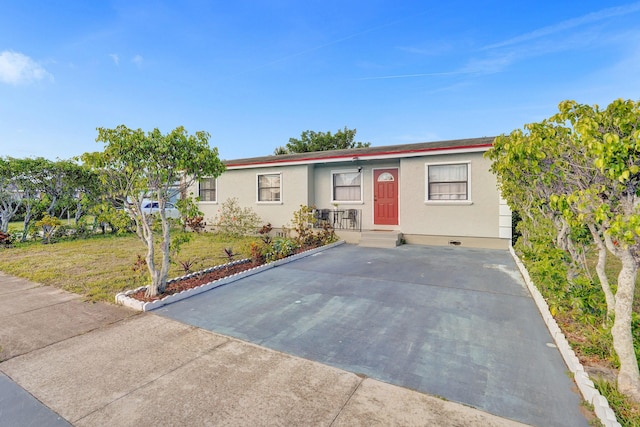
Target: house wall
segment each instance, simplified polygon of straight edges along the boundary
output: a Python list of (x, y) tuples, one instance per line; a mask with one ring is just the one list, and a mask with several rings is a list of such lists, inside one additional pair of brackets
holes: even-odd
[[(315, 184), (314, 188), (315, 200), (312, 204), (320, 209), (325, 208), (333, 209), (332, 200), (332, 172), (355, 171), (362, 167), (362, 178), (363, 196), (361, 202), (340, 202), (337, 209), (359, 209), (362, 213), (361, 221), (363, 230), (373, 228), (373, 170), (385, 168), (399, 168), (400, 164), (400, 160), (383, 160), (381, 161), (352, 162), (325, 164), (326, 165), (316, 165), (314, 173)], [(378, 228), (397, 229), (397, 226), (375, 226)]]
[[(501, 233), (501, 218), (505, 218), (505, 211), (500, 209), (501, 204), (495, 176), (490, 172), (490, 161), (483, 157), (483, 153), (452, 154), (401, 159), (400, 176), (401, 185), (400, 192), (401, 203), (400, 218), (400, 228), (408, 242), (435, 244), (459, 244), (467, 246), (504, 247), (509, 244), (503, 229)], [(470, 162), (470, 201), (426, 201), (426, 163), (455, 163), (458, 162)]]
[[(332, 210), (332, 172), (362, 170), (362, 202), (339, 202), (339, 209), (360, 209), (362, 230), (384, 229), (401, 231), (407, 243), (444, 245), (457, 243), (469, 247), (505, 248), (509, 246), (511, 213), (499, 196), (496, 178), (490, 171), (490, 161), (484, 158), (482, 152), (457, 154), (431, 155), (393, 159), (337, 162), (333, 163), (302, 165), (292, 165), (228, 170), (218, 178), (217, 189), (218, 199), (216, 203), (201, 202), (200, 206), (208, 224), (213, 224), (221, 203), (231, 197), (237, 197), (241, 206), (254, 208), (264, 223), (270, 222), (275, 229), (288, 225), (295, 211), (303, 204)], [(426, 201), (426, 163), (454, 163), (470, 162), (470, 201)], [(399, 200), (399, 224), (386, 226), (373, 224), (373, 170), (383, 168), (398, 168)], [(257, 175), (263, 173), (281, 173), (282, 180), (281, 201), (277, 203), (257, 203)], [(358, 243), (359, 233), (337, 231), (339, 235), (350, 242)], [(197, 195), (197, 187), (192, 191)]]
[[(207, 224), (213, 224), (223, 202), (230, 198), (237, 197), (240, 207), (251, 207), (260, 217), (263, 223), (271, 223), (274, 228), (280, 228), (288, 223), (293, 216), (293, 212), (299, 209), (300, 205), (308, 205), (313, 200), (309, 190), (313, 182), (312, 165), (299, 165), (297, 166), (273, 167), (246, 169), (231, 169), (224, 172), (217, 180), (217, 202), (200, 202), (200, 208), (203, 212)], [(265, 173), (281, 173), (281, 202), (257, 202), (257, 175)], [(196, 196), (198, 193), (197, 184), (191, 190)]]

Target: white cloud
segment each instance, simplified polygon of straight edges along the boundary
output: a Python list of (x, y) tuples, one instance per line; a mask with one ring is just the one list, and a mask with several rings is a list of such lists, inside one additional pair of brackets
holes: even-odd
[(131, 61), (138, 66), (141, 66), (143, 62), (143, 58), (142, 56), (138, 54), (139, 55), (134, 56)]
[(48, 72), (39, 64), (27, 56), (20, 53), (9, 51), (3, 51), (0, 55), (0, 82), (16, 85), (30, 83), (34, 81), (45, 79), (53, 80), (53, 76)]
[(119, 56), (116, 54), (111, 54), (109, 55), (116, 65), (119, 65), (119, 60), (120, 62)]
[(528, 33), (522, 34), (513, 38), (489, 45), (484, 47), (484, 49), (491, 49), (513, 45), (533, 40), (587, 24), (593, 23), (613, 17), (627, 15), (640, 11), (640, 1), (632, 4), (604, 9), (576, 18), (566, 20), (554, 25), (541, 28)]

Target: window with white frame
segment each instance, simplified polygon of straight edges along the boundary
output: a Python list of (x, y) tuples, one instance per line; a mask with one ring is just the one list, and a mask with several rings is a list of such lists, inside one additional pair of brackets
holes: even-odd
[(426, 201), (465, 201), (470, 200), (469, 190), (470, 188), (469, 175), (469, 163), (445, 164), (426, 164), (427, 186), (427, 194)]
[(274, 174), (261, 174), (257, 175), (258, 186), (257, 191), (257, 198), (258, 202), (281, 202), (281, 173), (276, 173)]
[(332, 172), (332, 202), (362, 202), (362, 172), (353, 170), (355, 171), (340, 171)]
[(217, 202), (217, 182), (216, 178), (204, 178), (199, 181), (199, 188), (198, 197), (201, 202)]

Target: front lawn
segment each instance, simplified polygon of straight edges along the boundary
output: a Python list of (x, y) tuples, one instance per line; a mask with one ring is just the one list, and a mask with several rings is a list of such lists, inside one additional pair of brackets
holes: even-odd
[[(147, 284), (150, 280), (145, 266), (135, 271), (138, 256), (146, 256), (146, 248), (136, 235), (128, 235), (100, 235), (87, 239), (64, 241), (47, 245), (37, 242), (0, 249), (0, 271), (37, 282), (80, 294), (92, 301), (102, 300), (113, 302), (116, 293)], [(250, 257), (250, 244), (257, 238), (242, 238), (234, 239), (211, 233), (193, 233), (193, 240), (183, 245), (178, 255), (172, 258), (176, 261), (193, 262), (192, 270), (197, 270), (228, 262), (224, 249), (232, 248), (233, 252), (238, 254), (235, 259)], [(172, 262), (169, 278), (183, 275), (184, 271), (179, 262)]]

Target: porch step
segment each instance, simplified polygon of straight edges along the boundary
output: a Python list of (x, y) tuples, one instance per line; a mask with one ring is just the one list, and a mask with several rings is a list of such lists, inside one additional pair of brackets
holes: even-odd
[(400, 245), (402, 241), (402, 233), (397, 231), (362, 231), (360, 239), (359, 246), (368, 247), (388, 248), (392, 248)]

